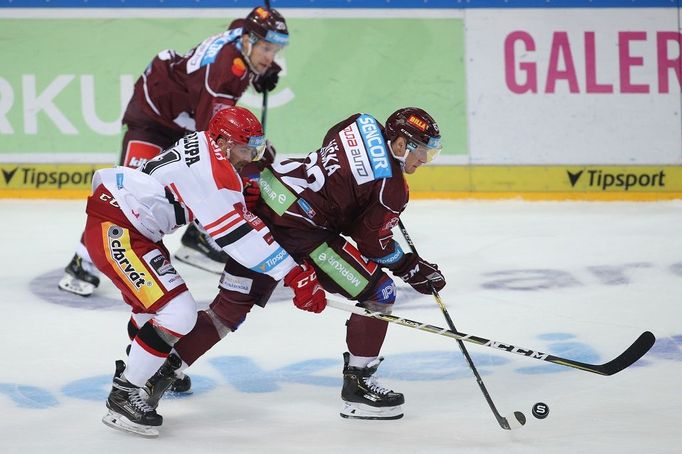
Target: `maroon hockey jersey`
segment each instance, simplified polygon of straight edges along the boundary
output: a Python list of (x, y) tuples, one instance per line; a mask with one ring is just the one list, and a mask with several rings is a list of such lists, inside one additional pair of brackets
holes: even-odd
[[(184, 131), (207, 130), (209, 122), (214, 113), (226, 107), (235, 105), (249, 84), (252, 74), (240, 51), (242, 28), (234, 28), (208, 38), (184, 55), (180, 55), (172, 50), (162, 51), (155, 57), (136, 83), (133, 96), (134, 104), (141, 107), (143, 114), (165, 128), (177, 130), (182, 135)], [(126, 112), (125, 124), (140, 113)]]
[(395, 246), (391, 229), (397, 225), (399, 216), (408, 202), (408, 187), (399, 161), (392, 156), (383, 133), (383, 126), (372, 116), (365, 114), (355, 114), (331, 128), (326, 135), (321, 148), (304, 158), (288, 159), (268, 166), (262, 173), (260, 183), (262, 201), (256, 210), (277, 232), (278, 228), (310, 229), (323, 229), (335, 234), (343, 234), (353, 239), (364, 256), (389, 265)]

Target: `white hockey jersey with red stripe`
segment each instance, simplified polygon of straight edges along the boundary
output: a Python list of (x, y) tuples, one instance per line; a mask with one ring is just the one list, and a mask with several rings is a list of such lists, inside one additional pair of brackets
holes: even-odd
[(286, 251), (274, 240), (268, 229), (260, 219), (245, 209), (242, 182), (236, 170), (205, 132), (196, 132), (187, 135), (167, 150), (138, 169), (120, 167), (98, 170), (93, 177), (93, 189), (103, 184), (115, 198), (124, 214), (137, 230), (152, 241), (157, 242), (166, 234), (189, 222), (197, 219), (222, 249), (242, 265), (254, 271), (267, 274), (280, 281), (296, 264)]

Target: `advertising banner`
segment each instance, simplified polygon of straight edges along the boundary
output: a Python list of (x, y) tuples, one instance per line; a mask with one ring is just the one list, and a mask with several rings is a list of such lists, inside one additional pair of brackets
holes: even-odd
[[(117, 163), (122, 133), (120, 121), (135, 81), (157, 53), (170, 48), (182, 54), (210, 35), (223, 31), (233, 18), (234, 11), (223, 10), (224, 16), (188, 19), (110, 18), (0, 19), (0, 59), (5, 63), (0, 66), (0, 162), (48, 162)], [(288, 18), (292, 42), (281, 54), (279, 61), (283, 68), (277, 89), (269, 95), (267, 133), (280, 154), (305, 154), (318, 148), (326, 132), (332, 125), (357, 112), (370, 113), (382, 121), (397, 108), (415, 105), (427, 109), (440, 122), (445, 144), (444, 156), (466, 154), (467, 136), (463, 20), (456, 18), (381, 18)], [(239, 103), (260, 113), (261, 95), (248, 91)]]
[(682, 64), (679, 13), (676, 8), (584, 9), (486, 9), (466, 10), (467, 77), (470, 127), (470, 163), (475, 164), (587, 164), (604, 165), (682, 164), (682, 128), (681, 111)]

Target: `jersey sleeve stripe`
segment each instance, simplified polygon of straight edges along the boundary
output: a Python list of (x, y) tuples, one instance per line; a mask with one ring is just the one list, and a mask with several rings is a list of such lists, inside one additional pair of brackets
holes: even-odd
[(242, 217), (238, 217), (231, 221), (227, 224), (219, 228), (214, 229), (208, 232), (213, 236), (216, 236), (228, 230), (232, 227), (240, 223), (246, 222)]
[(219, 246), (224, 247), (235, 242), (239, 240), (245, 236), (253, 230), (250, 225), (245, 223), (227, 234), (219, 238), (214, 238), (216, 242)]
[(238, 214), (236, 210), (232, 210), (226, 214), (215, 221), (204, 226), (207, 230), (213, 229)]

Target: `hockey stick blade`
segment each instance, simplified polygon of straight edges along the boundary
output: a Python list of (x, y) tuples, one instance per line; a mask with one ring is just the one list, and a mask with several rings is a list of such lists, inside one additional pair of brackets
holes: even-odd
[(331, 307), (364, 316), (377, 319), (426, 332), (443, 336), (511, 353), (517, 354), (531, 358), (597, 374), (607, 376), (615, 374), (630, 366), (647, 353), (655, 343), (655, 337), (652, 332), (646, 331), (639, 336), (636, 341), (617, 357), (603, 364), (590, 364), (504, 343), (423, 323), (391, 315), (370, 311), (366, 309), (328, 298), (327, 305)]
[(654, 334), (649, 331), (645, 331), (623, 352), (617, 357), (601, 365), (594, 365), (566, 359), (558, 357), (552, 355), (548, 355), (554, 363), (588, 371), (607, 376), (613, 375), (632, 365), (648, 352), (654, 344), (656, 340)]

